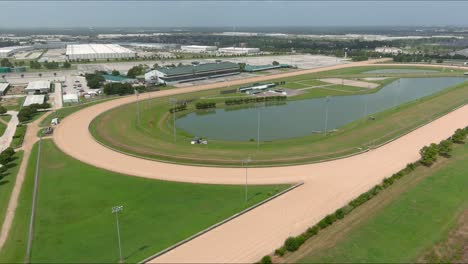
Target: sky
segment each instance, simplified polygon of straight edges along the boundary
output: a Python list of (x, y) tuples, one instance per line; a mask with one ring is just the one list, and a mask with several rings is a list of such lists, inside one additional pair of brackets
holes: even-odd
[(163, 1), (71, 1), (67, 0), (57, 1), (8, 1), (0, 0), (0, 28), (69, 27), (218, 27), (238, 27), (253, 26), (257, 27), (292, 26), (309, 26), (313, 27), (328, 26), (428, 26), (449, 25), (468, 26), (467, 14), (468, 1), (313, 1)]

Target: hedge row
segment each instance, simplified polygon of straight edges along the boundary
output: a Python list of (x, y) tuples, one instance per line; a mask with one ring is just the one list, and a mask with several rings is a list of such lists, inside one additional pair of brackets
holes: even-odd
[(216, 108), (216, 102), (200, 102), (196, 103), (196, 109), (205, 109)]
[(449, 139), (443, 140), (438, 144), (433, 143), (428, 146), (423, 147), (420, 151), (421, 158), (420, 162), (426, 166), (431, 166), (437, 160), (438, 156), (450, 157), (451, 152), (453, 143), (462, 144), (464, 143), (466, 138), (468, 134), (468, 128), (463, 129), (457, 129), (453, 135)]
[(3, 166), (0, 166), (0, 179), (1, 179), (5, 176), (4, 173), (8, 170), (8, 166), (7, 166), (10, 162), (14, 160), (13, 156), (15, 153), (15, 151), (10, 146), (0, 153), (0, 164)]
[[(278, 256), (283, 256), (287, 251), (292, 252), (296, 251), (306, 240), (318, 234), (320, 230), (324, 229), (341, 219), (358, 207), (368, 201), (375, 196), (381, 191), (389, 187), (397, 180), (415, 170), (419, 164), (423, 164), (422, 159), (416, 162), (408, 164), (404, 169), (394, 174), (390, 178), (385, 178), (382, 182), (363, 194), (349, 202), (346, 206), (340, 208), (333, 213), (328, 215), (315, 225), (309, 228), (299, 236), (287, 238), (283, 246), (275, 250), (274, 254)], [(443, 141), (439, 144), (431, 144), (432, 148), (438, 148), (438, 154), (442, 155), (439, 149), (442, 149), (452, 142), (456, 142), (460, 144), (464, 143), (468, 134), (468, 127), (458, 130), (448, 139)], [(271, 258), (268, 254), (259, 263), (271, 263)]]
[(13, 148), (17, 148), (21, 147), (22, 143), (23, 143), (24, 137), (26, 133), (27, 126), (26, 125), (22, 125), (20, 124), (19, 126), (18, 124), (14, 135), (12, 140), (11, 147)]
[(229, 99), (225, 100), (225, 104), (228, 105), (235, 105), (244, 104), (255, 103), (264, 102), (279, 101), (283, 101), (287, 99), (287, 97), (285, 96), (270, 96), (268, 97), (253, 97), (245, 98), (233, 99)]
[(180, 105), (169, 109), (170, 114), (171, 113), (183, 111), (187, 109), (187, 105), (185, 104), (181, 105)]

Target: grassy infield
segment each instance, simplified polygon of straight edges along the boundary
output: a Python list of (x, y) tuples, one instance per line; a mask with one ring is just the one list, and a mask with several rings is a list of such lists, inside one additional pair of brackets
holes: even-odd
[[(178, 131), (177, 142), (174, 142), (171, 117), (167, 110), (170, 106), (167, 98), (148, 100), (140, 102), (142, 128), (137, 126), (136, 113), (136, 104), (128, 104), (109, 111), (97, 117), (91, 125), (91, 131), (97, 139), (107, 145), (125, 152), (141, 156), (175, 162), (238, 166), (239, 161), (248, 156), (252, 157), (254, 165), (272, 165), (306, 163), (347, 155), (377, 145), (444, 114), (457, 106), (464, 104), (468, 101), (468, 90), (464, 84), (438, 93), (420, 100), (402, 105), (374, 115), (376, 120), (361, 119), (341, 127), (338, 132), (329, 135), (319, 134), (312, 134), (308, 136), (271, 142), (262, 142), (258, 150), (256, 142), (237, 142), (210, 140), (210, 144), (201, 146), (195, 146), (188, 144), (192, 137), (183, 131)], [(364, 77), (369, 75), (357, 73), (374, 68), (363, 67), (355, 69), (347, 69), (322, 73), (313, 75), (297, 76), (286, 79), (287, 83), (294, 84), (311, 82), (318, 83), (313, 79), (328, 76)], [(190, 94), (178, 95), (180, 99), (204, 97), (217, 94), (219, 90), (211, 90)], [(318, 97), (335, 93), (333, 92), (319, 92)], [(315, 96), (313, 88), (306, 97)], [(386, 79), (383, 83), (390, 81)]]
[[(88, 262), (109, 263), (118, 261), (118, 251), (114, 216), (110, 213), (113, 205), (124, 205), (124, 210), (120, 218), (123, 252), (126, 262), (136, 262), (175, 243), (264, 199), (285, 188), (285, 185), (269, 186), (249, 186), (250, 197), (248, 203), (244, 203), (244, 186), (234, 186), (190, 184), (160, 181), (122, 175), (89, 166), (71, 158), (60, 152), (51, 140), (44, 140), (42, 144), (39, 189), (32, 256), (32, 262)], [(25, 254), (37, 149), (36, 145), (31, 155), (15, 221), (8, 240), (4, 248), (0, 253), (0, 262), (22, 262)]]

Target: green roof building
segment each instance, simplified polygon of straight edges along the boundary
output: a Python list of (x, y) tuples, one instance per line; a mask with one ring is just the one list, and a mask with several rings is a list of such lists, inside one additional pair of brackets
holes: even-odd
[(119, 76), (109, 75), (102, 75), (104, 78), (106, 82), (123, 83), (134, 83), (138, 81), (136, 79), (128, 78), (123, 76), (117, 75)]
[(186, 65), (175, 67), (168, 68), (168, 67), (156, 69), (145, 74), (145, 79), (156, 77), (160, 83), (165, 83), (184, 82), (220, 77), (227, 76), (241, 73), (240, 72), (240, 67), (238, 64), (229, 62), (218, 62), (216, 63), (210, 63), (195, 65)]

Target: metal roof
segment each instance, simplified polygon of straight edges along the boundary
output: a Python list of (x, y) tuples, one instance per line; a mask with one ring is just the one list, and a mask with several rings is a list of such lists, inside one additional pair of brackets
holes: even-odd
[(25, 88), (26, 92), (28, 90), (37, 90), (46, 89), (50, 89), (51, 85), (51, 82), (49, 81), (31, 81), (33, 82), (29, 82), (27, 87)]
[(45, 99), (45, 95), (28, 95), (25, 100), (23, 104), (23, 106), (28, 106), (34, 104), (40, 104), (44, 103)]
[(170, 76), (177, 75), (196, 74), (205, 72), (225, 70), (232, 69), (240, 69), (239, 65), (235, 63), (229, 62), (222, 62), (218, 63), (210, 63), (195, 65), (187, 65), (170, 68), (160, 68), (156, 69), (156, 70), (165, 74), (166, 75)]
[(73, 55), (94, 54), (103, 54), (126, 53), (135, 53), (135, 52), (129, 49), (116, 44), (70, 44), (72, 45), (67, 45), (66, 50), (66, 55)]
[(106, 81), (117, 82), (134, 82), (137, 80), (135, 79), (129, 78), (122, 76), (106, 75), (102, 75)]
[(3, 94), (8, 87), (9, 87), (9, 83), (0, 83), (0, 94)]

